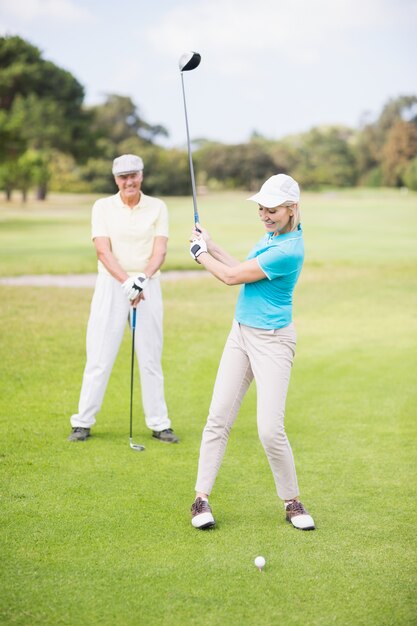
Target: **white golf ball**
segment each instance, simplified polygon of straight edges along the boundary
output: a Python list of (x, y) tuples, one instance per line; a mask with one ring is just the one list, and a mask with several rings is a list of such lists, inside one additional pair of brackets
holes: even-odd
[(254, 561), (254, 563), (258, 568), (262, 568), (265, 566), (266, 562), (265, 558), (262, 556), (257, 556)]

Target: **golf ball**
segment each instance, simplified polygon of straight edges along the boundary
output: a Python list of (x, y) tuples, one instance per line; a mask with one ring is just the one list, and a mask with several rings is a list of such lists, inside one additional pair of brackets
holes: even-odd
[(262, 556), (257, 556), (254, 561), (254, 563), (256, 566), (256, 567), (260, 568), (260, 569), (264, 567), (266, 562), (265, 558)]

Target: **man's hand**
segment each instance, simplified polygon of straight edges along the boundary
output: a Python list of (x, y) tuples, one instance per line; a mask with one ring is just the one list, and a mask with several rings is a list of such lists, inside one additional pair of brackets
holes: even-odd
[(123, 290), (130, 301), (135, 301), (144, 289), (149, 279), (147, 278), (145, 274), (141, 273), (136, 277), (129, 277), (122, 285)]
[(192, 258), (198, 262), (198, 258), (201, 254), (205, 252), (207, 253), (207, 246), (205, 241), (201, 238), (191, 240), (190, 249), (190, 254)]

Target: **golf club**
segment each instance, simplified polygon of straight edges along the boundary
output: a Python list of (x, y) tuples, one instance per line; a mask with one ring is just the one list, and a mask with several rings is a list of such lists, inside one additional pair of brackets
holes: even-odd
[(190, 173), (191, 177), (194, 212), (194, 223), (199, 222), (199, 218), (197, 204), (195, 180), (190, 141), (188, 119), (184, 83), (183, 72), (194, 70), (200, 64), (201, 56), (198, 52), (186, 52), (180, 57), (179, 66), (181, 77), (182, 88), (186, 127), (188, 153)]
[(131, 377), (130, 400), (130, 436), (129, 440), (130, 444), (130, 448), (136, 451), (141, 451), (146, 450), (144, 446), (140, 444), (134, 443), (132, 437), (132, 424), (133, 402), (133, 395), (134, 373), (135, 340), (136, 318), (136, 306), (132, 310), (131, 320), (132, 340), (131, 368)]

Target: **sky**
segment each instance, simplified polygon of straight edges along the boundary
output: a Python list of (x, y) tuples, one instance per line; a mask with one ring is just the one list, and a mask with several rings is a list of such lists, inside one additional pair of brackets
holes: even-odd
[(203, 138), (229, 143), (247, 142), (254, 131), (270, 139), (277, 139), (321, 125), (340, 124), (357, 128), (366, 120), (375, 120), (389, 99), (404, 95), (417, 95), (417, 0), (88, 0), (0, 0), (0, 35), (19, 35), (40, 49), (44, 58), (71, 72), (84, 87), (86, 105), (101, 104), (109, 92), (131, 97), (143, 118), (151, 124), (161, 124), (170, 132), (166, 145), (183, 147), (186, 140), (181, 84), (178, 60), (185, 51), (198, 51), (202, 57), (200, 67), (184, 75), (190, 133), (192, 139)]

